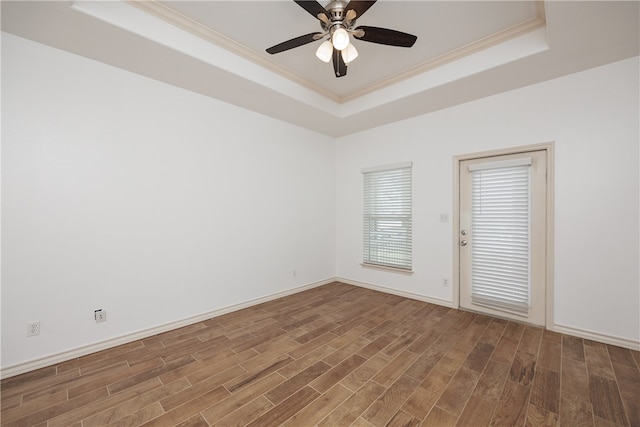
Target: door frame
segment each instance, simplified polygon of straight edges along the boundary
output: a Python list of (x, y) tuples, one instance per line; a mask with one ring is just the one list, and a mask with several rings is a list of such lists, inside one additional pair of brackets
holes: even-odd
[(459, 244), (460, 222), (460, 178), (460, 165), (461, 161), (504, 155), (524, 153), (534, 151), (545, 151), (547, 167), (546, 182), (546, 212), (545, 277), (546, 288), (545, 293), (545, 328), (553, 331), (554, 318), (554, 196), (554, 141), (545, 143), (486, 151), (453, 156), (453, 190), (452, 231), (453, 269), (452, 273), (453, 307), (459, 310), (460, 306), (460, 248)]

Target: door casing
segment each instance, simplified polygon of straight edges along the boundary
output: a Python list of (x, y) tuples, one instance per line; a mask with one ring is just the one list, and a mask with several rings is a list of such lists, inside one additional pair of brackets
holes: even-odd
[(554, 321), (554, 284), (553, 280), (554, 262), (554, 181), (554, 142), (545, 143), (466, 154), (454, 156), (453, 161), (453, 194), (452, 226), (453, 269), (452, 273), (453, 307), (460, 309), (460, 248), (459, 244), (460, 222), (460, 163), (465, 160), (477, 159), (504, 155), (524, 153), (535, 151), (545, 151), (547, 168), (546, 193), (546, 244), (545, 257), (546, 269), (545, 273), (546, 293), (546, 310), (545, 323), (547, 329), (553, 329)]

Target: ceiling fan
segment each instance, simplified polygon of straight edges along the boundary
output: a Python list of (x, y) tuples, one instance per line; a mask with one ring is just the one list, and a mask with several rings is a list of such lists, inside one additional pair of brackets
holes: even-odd
[(377, 1), (341, 0), (333, 0), (325, 8), (315, 0), (293, 0), (300, 6), (313, 16), (319, 20), (322, 31), (306, 34), (286, 41), (266, 49), (268, 53), (275, 54), (328, 37), (319, 47), (316, 52), (316, 56), (324, 62), (332, 61), (336, 77), (341, 77), (347, 74), (347, 65), (358, 56), (357, 48), (351, 44), (349, 34), (359, 40), (392, 46), (411, 47), (418, 38), (414, 35), (390, 29), (368, 26), (361, 26), (355, 27), (356, 21)]

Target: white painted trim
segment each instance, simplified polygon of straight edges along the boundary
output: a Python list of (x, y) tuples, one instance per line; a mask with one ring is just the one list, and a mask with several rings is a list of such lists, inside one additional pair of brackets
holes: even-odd
[(162, 333), (223, 315), (232, 312), (311, 289), (334, 282), (335, 278), (327, 279), (247, 301), (164, 324), (77, 348), (6, 367), (0, 369), (0, 380), (38, 369), (54, 365), (83, 356), (107, 349), (153, 336)]
[[(567, 326), (558, 324), (547, 325), (547, 329), (556, 332), (617, 346), (637, 351), (640, 351), (640, 341), (631, 340), (626, 338), (619, 337)], [(453, 302), (437, 298), (429, 297), (382, 286), (357, 281), (340, 277), (335, 277), (334, 281), (395, 295), (426, 302), (444, 306), (451, 308), (455, 308)]]
[(413, 161), (405, 161), (407, 162), (402, 162), (391, 164), (362, 168), (360, 173), (367, 173), (383, 171), (399, 169), (411, 168)]
[(363, 262), (362, 261), (360, 265), (364, 268), (367, 268), (381, 270), (386, 271), (403, 274), (410, 275), (411, 275), (415, 272), (412, 270), (406, 269), (388, 266), (374, 264), (370, 263)]
[(343, 96), (335, 94), (303, 77), (298, 76), (276, 62), (260, 55), (246, 46), (234, 41), (203, 24), (185, 16), (156, 0), (125, 0), (127, 4), (131, 5), (171, 25), (190, 33), (274, 72), (340, 104), (348, 102), (428, 71), (441, 66), (483, 51), (540, 29), (546, 30), (546, 21), (543, 1), (538, 2), (536, 16), (453, 50), (418, 65), (404, 72), (381, 80)]
[(460, 266), (459, 247), (460, 220), (459, 215), (459, 185), (460, 163), (465, 160), (487, 157), (524, 153), (544, 150), (546, 154), (547, 175), (546, 222), (546, 306), (545, 325), (548, 330), (554, 325), (554, 300), (555, 285), (554, 278), (555, 218), (555, 141), (517, 147), (496, 149), (488, 151), (453, 156), (453, 226), (452, 265), (453, 269), (452, 274), (453, 297), (452, 308), (460, 308), (460, 277), (459, 270)]
[(531, 156), (526, 158), (519, 158), (508, 160), (492, 162), (480, 163), (472, 164), (467, 167), (470, 172), (481, 171), (491, 169), (506, 168), (510, 167), (523, 166), (532, 166), (532, 160)]
[(453, 305), (451, 301), (441, 299), (399, 290), (383, 286), (376, 285), (339, 277), (334, 280), (336, 281), (351, 285), (369, 289), (385, 293), (404, 297), (447, 307), (453, 308)]
[(552, 330), (556, 332), (566, 334), (607, 344), (609, 344), (637, 351), (640, 351), (640, 341), (632, 340), (625, 338), (604, 334), (588, 330), (558, 324), (554, 324)]
[[(299, 83), (296, 78), (287, 77), (267, 66), (271, 61), (256, 62), (230, 49), (230, 43), (222, 43), (222, 39), (218, 37), (219, 45), (208, 38), (207, 27), (199, 26), (195, 32), (183, 29), (179, 14), (174, 24), (168, 23), (163, 16), (150, 13), (145, 7), (154, 5), (164, 9), (162, 4), (156, 1), (108, 1), (72, 0), (69, 5), (74, 10), (110, 24), (196, 59), (204, 63), (285, 95), (336, 117), (340, 110), (338, 102), (310, 88), (308, 84)], [(257, 54), (253, 59), (260, 58)]]
[(162, 20), (167, 23), (188, 32), (257, 64), (322, 95), (336, 102), (340, 102), (339, 96), (317, 84), (294, 73), (270, 59), (264, 57), (253, 50), (242, 44), (237, 42), (205, 25), (186, 16), (172, 9), (163, 3), (156, 0), (124, 0), (126, 3)]
[[(334, 282), (338, 282), (421, 301), (456, 309), (453, 302), (437, 298), (412, 293), (377, 285), (362, 282), (340, 277), (334, 277), (244, 302), (165, 324), (100, 342), (58, 353), (0, 369), (0, 380), (45, 367), (55, 365), (76, 358), (172, 330), (266, 302), (308, 290)], [(554, 324), (550, 330), (634, 350), (640, 351), (640, 341), (631, 340), (558, 324)]]

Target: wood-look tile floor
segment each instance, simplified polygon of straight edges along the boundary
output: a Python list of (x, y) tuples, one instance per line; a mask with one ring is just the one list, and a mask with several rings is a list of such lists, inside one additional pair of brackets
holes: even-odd
[(3, 426), (229, 426), (243, 425), (256, 426), (407, 426), (490, 425), (517, 426), (559, 425), (566, 426), (640, 426), (640, 353), (511, 322), (338, 283), (334, 283), (169, 332), (5, 380), (1, 384), (1, 422)]

